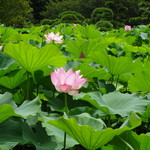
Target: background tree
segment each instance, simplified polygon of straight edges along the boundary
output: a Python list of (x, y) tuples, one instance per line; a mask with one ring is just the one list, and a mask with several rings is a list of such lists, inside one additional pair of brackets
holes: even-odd
[(114, 1), (110, 0), (106, 0), (105, 5), (104, 3), (105, 7), (106, 7), (111, 9), (114, 13), (114, 19), (115, 21), (122, 22), (128, 24), (129, 22), (129, 18), (134, 17), (136, 17), (138, 14), (139, 8), (138, 6), (139, 0), (112, 0)]
[(31, 17), (32, 8), (30, 6), (28, 1), (24, 0), (0, 0), (0, 23), (5, 24), (7, 26), (13, 26), (20, 27), (24, 26), (27, 21), (29, 21), (29, 20)]
[(82, 8), (81, 9), (81, 5), (80, 5), (82, 0), (66, 0), (58, 1), (48, 0), (50, 1), (46, 4), (45, 8), (46, 6), (46, 10), (41, 13), (44, 18), (51, 19), (56, 19), (60, 13), (64, 12), (65, 11), (75, 11), (80, 12)]
[[(84, 19), (85, 24), (90, 23), (97, 23), (95, 22), (91, 22), (91, 15), (94, 9), (102, 7), (104, 7), (108, 9), (111, 9), (113, 13), (113, 17), (111, 21), (111, 22), (115, 28), (119, 28), (124, 26), (126, 24), (132, 25), (133, 26), (139, 24), (148, 24), (150, 20), (150, 5), (149, 0), (0, 0), (0, 23), (5, 23), (8, 27), (9, 25), (14, 26), (21, 27), (25, 25), (27, 21), (31, 20), (32, 17), (31, 12), (33, 9), (33, 17), (32, 22), (37, 25), (41, 23), (41, 20), (44, 24), (48, 22), (53, 25), (53, 22), (59, 22), (59, 14), (66, 11), (75, 11), (81, 14), (85, 17), (85, 21)], [(68, 15), (65, 19), (62, 19), (63, 21), (69, 18), (73, 20), (74, 20), (73, 17)], [(109, 18), (105, 19), (106, 20)]]
[(110, 9), (105, 7), (101, 7), (99, 8), (95, 8), (92, 13), (91, 16), (92, 23), (95, 23), (101, 20), (112, 20), (113, 18), (113, 11)]
[(33, 11), (34, 23), (36, 23), (40, 22), (43, 18), (43, 16), (41, 14), (42, 11), (45, 11), (45, 7), (48, 2), (48, 0), (30, 0), (30, 5), (33, 9)]

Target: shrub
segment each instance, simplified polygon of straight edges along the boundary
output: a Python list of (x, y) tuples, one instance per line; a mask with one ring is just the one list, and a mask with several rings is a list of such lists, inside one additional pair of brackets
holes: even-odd
[(83, 15), (75, 11), (65, 11), (59, 14), (59, 18), (61, 18), (65, 15), (72, 14), (76, 16), (80, 21), (83, 21), (85, 18)]
[(92, 24), (91, 19), (88, 18), (84, 20), (82, 24), (84, 25), (88, 25)]
[(61, 20), (62, 23), (81, 23), (81, 22), (77, 17), (76, 15), (72, 14), (67, 14), (63, 16), (62, 16), (60, 20)]
[(134, 25), (144, 24), (148, 24), (148, 22), (147, 17), (133, 17), (129, 19), (129, 24)]
[(95, 8), (92, 13), (91, 16), (92, 23), (94, 23), (98, 22), (98, 21), (103, 19), (104, 20), (112, 20), (113, 16), (113, 11), (110, 9), (105, 7), (101, 7), (99, 8)]
[(41, 20), (40, 24), (41, 22), (41, 25), (50, 25), (54, 23), (54, 20), (46, 19), (42, 19), (44, 20)]
[(115, 20), (111, 21), (111, 23), (112, 23), (114, 28), (119, 29), (124, 27), (126, 25), (124, 23), (119, 21), (113, 21)]
[(101, 31), (108, 31), (112, 29), (113, 29), (113, 24), (109, 21), (103, 20), (101, 20), (99, 21), (95, 24), (97, 28)]
[(41, 19), (41, 23), (40, 21), (41, 25), (52, 25), (53, 26), (58, 24), (61, 23), (60, 19), (43, 19), (42, 21)]

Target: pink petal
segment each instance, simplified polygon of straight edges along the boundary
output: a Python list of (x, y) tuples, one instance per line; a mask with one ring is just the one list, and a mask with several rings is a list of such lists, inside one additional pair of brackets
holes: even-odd
[(82, 78), (78, 80), (76, 80), (76, 82), (72, 88), (74, 89), (78, 89), (82, 87), (83, 85), (87, 80), (86, 78)]
[(43, 35), (47, 38), (49, 36), (45, 34)]
[(2, 50), (3, 46), (0, 46), (0, 52)]
[(56, 40), (55, 43), (63, 43), (65, 41), (60, 40)]
[(56, 35), (52, 32), (47, 35), (52, 38)]
[(61, 84), (60, 83), (59, 77), (58, 76), (56, 72), (52, 72), (51, 75), (51, 80), (54, 86)]
[(75, 79), (76, 75), (73, 71), (72, 74), (67, 75), (65, 82), (67, 84), (72, 86), (73, 87), (74, 87), (75, 81), (76, 77)]
[(57, 73), (61, 84), (65, 84), (66, 76), (67, 73), (66, 72), (64, 69), (65, 68), (61, 68), (57, 70)]
[(80, 74), (80, 70), (78, 70), (74, 73), (76, 74), (76, 78), (79, 78)]
[(60, 90), (63, 92), (67, 93), (71, 90), (72, 86), (65, 84), (61, 85), (60, 86)]
[(72, 25), (75, 27), (78, 25), (74, 24)]
[(132, 29), (131, 26), (127, 25), (125, 26), (125, 30), (131, 30)]
[(55, 36), (59, 36), (60, 33), (58, 31)]
[(68, 76), (72, 74), (73, 72), (71, 67), (67, 72), (66, 76), (67, 75)]
[(62, 39), (63, 37), (64, 36), (59, 36), (59, 39)]

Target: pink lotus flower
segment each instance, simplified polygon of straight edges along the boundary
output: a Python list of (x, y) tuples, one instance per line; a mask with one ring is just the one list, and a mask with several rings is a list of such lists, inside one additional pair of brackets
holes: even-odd
[(74, 95), (78, 94), (79, 91), (77, 89), (81, 88), (82, 86), (87, 80), (86, 78), (82, 78), (81, 79), (82, 75), (80, 75), (80, 70), (79, 70), (75, 72), (72, 71), (72, 68), (67, 71), (67, 73), (63, 68), (59, 68), (61, 69), (55, 70), (55, 71), (51, 73), (51, 80), (55, 87), (57, 91), (62, 91), (60, 92), (68, 93), (70, 95)]
[(79, 58), (85, 58), (85, 54), (82, 52), (81, 51)]
[(46, 42), (49, 43), (53, 41), (55, 42), (53, 43), (63, 43), (63, 40), (60, 40), (64, 37), (63, 36), (59, 36), (59, 32), (55, 34), (52, 32), (47, 35), (45, 33), (44, 35), (46, 38)]
[(123, 28), (126, 30), (131, 30), (132, 29), (131, 26), (127, 25)]
[(0, 46), (0, 52), (2, 50), (3, 46)]
[(78, 24), (73, 24), (74, 27), (78, 26), (76, 25)]

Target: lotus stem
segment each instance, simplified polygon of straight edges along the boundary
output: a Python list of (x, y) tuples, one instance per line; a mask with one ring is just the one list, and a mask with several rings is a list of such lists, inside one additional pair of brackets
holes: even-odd
[(28, 71), (27, 74), (27, 88), (26, 93), (27, 91), (26, 96), (27, 100), (29, 100), (30, 96), (30, 79), (29, 81), (30, 77), (30, 73)]
[[(67, 93), (65, 93), (65, 112), (68, 117), (68, 106), (67, 97)], [(64, 146), (63, 150), (66, 150), (66, 132), (64, 132)]]
[(116, 81), (116, 86), (115, 86), (117, 90), (117, 88), (119, 78), (119, 76), (118, 74)]

